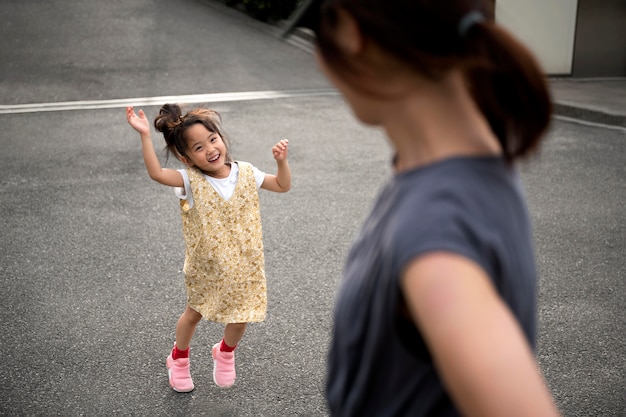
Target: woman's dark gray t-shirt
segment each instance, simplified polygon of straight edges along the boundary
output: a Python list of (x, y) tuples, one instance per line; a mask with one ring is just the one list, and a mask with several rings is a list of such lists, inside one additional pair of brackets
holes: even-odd
[(400, 289), (401, 271), (416, 257), (431, 251), (449, 251), (466, 257), (478, 264), (489, 276), (498, 292), (518, 320), (530, 345), (535, 346), (535, 294), (536, 270), (532, 246), (531, 229), (523, 196), (514, 170), (499, 158), (482, 157), (478, 158), (453, 158), (395, 176), (383, 189), (352, 247), (346, 262), (343, 281), (335, 306), (334, 326), (327, 378), (327, 399), (332, 416), (430, 416), (456, 416), (457, 412), (442, 385), (420, 333), (406, 313)]

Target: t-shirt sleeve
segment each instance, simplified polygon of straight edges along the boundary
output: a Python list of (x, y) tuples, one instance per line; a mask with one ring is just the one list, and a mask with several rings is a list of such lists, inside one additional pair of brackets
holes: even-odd
[(175, 187), (174, 190), (175, 194), (178, 198), (182, 200), (186, 200), (189, 208), (193, 208), (193, 195), (191, 191), (190, 183), (188, 175), (185, 169), (176, 170), (181, 173), (184, 183), (184, 187)]
[(265, 178), (265, 173), (254, 166), (252, 166), (253, 171), (257, 187), (258, 188), (260, 188)]
[[(441, 251), (454, 253), (472, 260), (485, 270), (488, 275), (493, 276), (493, 253), (489, 231), (474, 218), (470, 216), (465, 212), (461, 202), (448, 199), (444, 197), (431, 202), (425, 207), (423, 212), (407, 212), (400, 214), (395, 227), (397, 228), (392, 246), (393, 267), (396, 276), (400, 277), (407, 265), (417, 257), (430, 252)], [(414, 216), (422, 217), (421, 221), (415, 221)]]

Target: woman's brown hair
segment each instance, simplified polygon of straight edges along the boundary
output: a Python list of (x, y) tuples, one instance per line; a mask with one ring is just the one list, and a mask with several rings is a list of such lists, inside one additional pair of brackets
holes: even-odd
[(358, 68), (342, 54), (333, 37), (339, 9), (343, 9), (353, 17), (365, 39), (373, 41), (384, 51), (429, 79), (437, 80), (452, 69), (459, 68), (464, 71), (472, 96), (502, 145), (504, 156), (509, 162), (529, 154), (535, 149), (549, 124), (552, 107), (546, 78), (532, 54), (517, 40), (487, 17), (493, 16), (493, 2), (478, 0), (325, 0), (321, 5), (319, 19), (314, 27), (318, 49), (326, 63), (348, 81), (358, 72)]

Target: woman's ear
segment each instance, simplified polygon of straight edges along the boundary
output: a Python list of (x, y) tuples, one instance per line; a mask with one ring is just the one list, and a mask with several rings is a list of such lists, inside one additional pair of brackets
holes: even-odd
[(353, 16), (344, 9), (340, 8), (337, 12), (337, 21), (335, 34), (336, 42), (339, 47), (346, 55), (353, 56), (360, 54), (363, 50), (364, 44), (363, 36), (357, 23)]

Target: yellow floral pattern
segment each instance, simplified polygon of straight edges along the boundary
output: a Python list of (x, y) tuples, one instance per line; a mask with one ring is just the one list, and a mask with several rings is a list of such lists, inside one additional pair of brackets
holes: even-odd
[(267, 300), (261, 220), (257, 187), (251, 164), (238, 161), (239, 173), (233, 196), (227, 202), (219, 195), (197, 168), (187, 168), (194, 204), (190, 209), (187, 200), (180, 200), (186, 251), (184, 270), (188, 305), (208, 320), (224, 323), (260, 322), (265, 319)]

